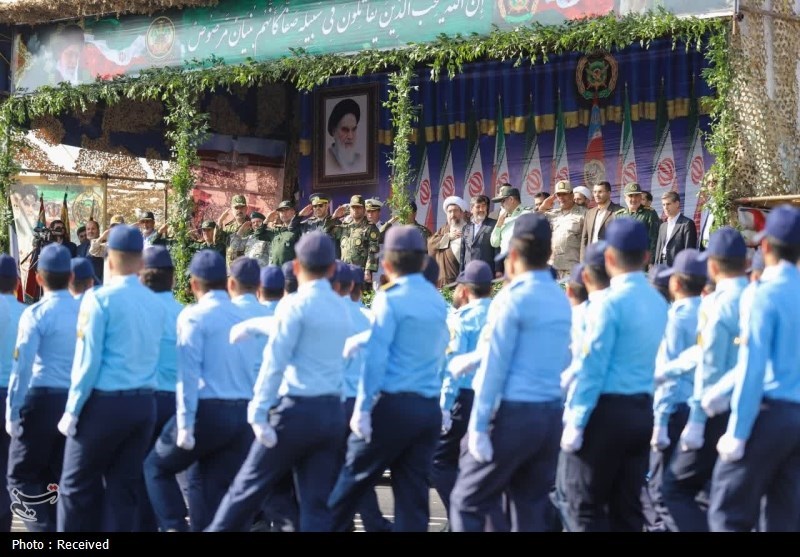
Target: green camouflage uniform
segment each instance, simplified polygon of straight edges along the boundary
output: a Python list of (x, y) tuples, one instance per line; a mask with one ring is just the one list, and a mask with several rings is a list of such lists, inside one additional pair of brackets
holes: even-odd
[(235, 219), (223, 227), (222, 231), (226, 240), (226, 260), (228, 265), (237, 258), (244, 255), (248, 238), (251, 234), (253, 230), (249, 230), (241, 234), (237, 234), (236, 232), (242, 224), (238, 223)]
[(635, 213), (627, 209), (621, 209), (614, 213), (614, 217), (628, 217), (636, 219), (644, 223), (648, 231), (649, 240), (650, 264), (654, 264), (657, 240), (661, 222), (656, 212), (652, 209), (648, 209), (642, 205)]
[(371, 224), (370, 225), (365, 217), (361, 222), (337, 223), (333, 228), (334, 239), (339, 243), (341, 250), (341, 260), (346, 263), (352, 264), (373, 272), (377, 271), (377, 255), (380, 250), (380, 232), (376, 226)]

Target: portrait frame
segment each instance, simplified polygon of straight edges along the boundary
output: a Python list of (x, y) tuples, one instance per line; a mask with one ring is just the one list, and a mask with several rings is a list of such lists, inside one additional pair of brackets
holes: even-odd
[[(340, 187), (376, 185), (378, 180), (378, 157), (377, 138), (378, 116), (378, 83), (323, 88), (317, 91), (315, 99), (313, 145), (313, 165), (314, 189), (320, 189)], [(334, 125), (334, 136), (328, 132), (334, 110), (341, 112), (346, 107), (354, 104), (341, 101), (353, 101), (359, 108), (359, 116), (356, 127), (355, 139), (337, 137), (339, 127)], [(334, 151), (344, 141), (352, 141), (354, 152), (348, 155), (348, 166), (340, 164)]]

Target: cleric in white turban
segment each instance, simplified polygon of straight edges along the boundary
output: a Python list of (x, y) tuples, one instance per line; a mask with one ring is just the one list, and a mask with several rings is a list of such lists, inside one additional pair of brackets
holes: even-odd
[(444, 200), (443, 205), (443, 210), (447, 213), (447, 208), (451, 205), (455, 205), (459, 207), (464, 212), (468, 211), (468, 205), (465, 200), (458, 196), (449, 196)]
[(468, 205), (465, 200), (457, 196), (448, 196), (443, 203), (443, 207), (446, 217), (446, 221), (434, 235), (428, 240), (428, 251), (439, 266), (440, 271), (437, 287), (454, 282), (459, 273), (462, 254), (462, 235), (464, 226), (467, 222), (465, 213), (468, 209)]

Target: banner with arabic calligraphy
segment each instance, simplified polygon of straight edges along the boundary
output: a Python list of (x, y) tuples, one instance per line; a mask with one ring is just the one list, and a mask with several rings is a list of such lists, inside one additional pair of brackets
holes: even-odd
[(135, 75), (144, 68), (182, 65), (186, 62), (217, 56), (229, 64), (241, 63), (247, 59), (266, 60), (288, 55), (291, 48), (303, 48), (312, 53), (341, 53), (390, 48), (433, 40), (440, 34), (488, 34), (494, 26), (507, 29), (535, 22), (547, 24), (612, 12), (624, 14), (645, 11), (659, 5), (677, 14), (728, 14), (733, 12), (733, 0), (344, 0), (221, 0), (216, 7), (166, 11), (152, 16), (110, 17), (84, 20), (83, 25), (63, 23), (39, 26), (16, 34), (12, 69), (14, 90), (28, 90), (65, 81), (75, 84), (91, 82), (96, 78), (109, 79), (117, 75)]

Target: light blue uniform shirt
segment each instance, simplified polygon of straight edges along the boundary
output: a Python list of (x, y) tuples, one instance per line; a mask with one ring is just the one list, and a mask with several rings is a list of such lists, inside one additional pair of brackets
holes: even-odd
[(176, 395), (177, 403), (176, 413), (178, 428), (183, 429), (194, 429), (198, 399), (250, 400), (255, 379), (252, 348), (247, 342), (231, 344), (229, 340), (231, 328), (244, 319), (243, 310), (231, 302), (226, 290), (211, 290), (203, 295), (198, 302), (183, 309), (178, 318), (177, 332), (178, 376)]
[[(794, 265), (782, 260), (778, 265), (766, 268), (759, 283), (755, 287), (751, 308), (741, 310), (749, 318), (741, 323), (741, 335), (733, 394), (731, 401), (731, 414), (728, 422), (727, 433), (740, 440), (746, 441), (749, 437), (763, 398), (800, 403), (800, 351), (797, 346), (800, 335), (800, 272)], [(798, 432), (786, 432), (791, 435)]]
[(736, 363), (738, 351), (737, 341), (739, 334), (740, 299), (748, 283), (745, 277), (722, 279), (717, 284), (714, 292), (703, 298), (698, 315), (698, 334), (697, 341), (702, 351), (701, 360), (695, 372), (693, 394), (689, 401), (690, 411), (689, 421), (693, 423), (706, 423), (707, 416), (701, 406), (701, 400), (706, 391), (714, 385), (728, 372), (733, 369)]
[(28, 306), (19, 302), (14, 294), (2, 294), (0, 297), (0, 314), (2, 318), (0, 325), (0, 388), (5, 389), (8, 387), (9, 380), (13, 363), (13, 356), (16, 344), (18, 329), (18, 324), (23, 312)]
[(248, 419), (250, 423), (266, 423), (269, 410), (276, 406), (281, 396), (312, 397), (330, 395), (341, 397), (345, 361), (342, 354), (346, 339), (353, 334), (348, 301), (333, 291), (328, 279), (319, 279), (300, 285), (296, 293), (281, 300), (276, 310), (277, 327), (274, 336), (269, 339), (264, 354), (264, 359), (253, 391), (254, 396), (248, 408)]
[[(665, 333), (658, 352), (656, 363), (670, 361), (676, 359), (682, 352), (696, 343), (697, 337), (698, 314), (701, 301), (699, 295), (675, 301), (669, 308)], [(663, 382), (656, 387), (654, 398), (654, 425), (666, 426), (677, 405), (686, 403), (692, 395), (694, 382), (692, 369), (686, 372), (674, 375), (667, 376)]]
[[(343, 385), (343, 400), (356, 397), (359, 382), (365, 361), (364, 354), (364, 350), (359, 350), (350, 359), (345, 362)], [(369, 315), (369, 310), (360, 303), (345, 299), (349, 310), (353, 329), (352, 334), (355, 335), (371, 328), (371, 321)]]
[(400, 277), (384, 286), (375, 296), (372, 306), (374, 318), (371, 335), (366, 348), (366, 361), (359, 388), (354, 412), (370, 412), (379, 392), (395, 393), (410, 392), (429, 398), (439, 398), (442, 384), (440, 371), (449, 337), (447, 326), (447, 304), (437, 289), (418, 272)]
[(16, 348), (16, 360), (13, 366), (9, 383), (6, 416), (7, 420), (20, 420), (19, 412), (29, 388), (36, 387), (44, 387), (68, 389), (70, 385), (70, 376), (76, 344), (76, 327), (79, 309), (79, 304), (71, 295), (67, 289), (45, 293), (39, 301), (24, 310), (20, 319)]
[(156, 370), (157, 385), (156, 389), (160, 391), (175, 392), (177, 383), (177, 319), (184, 306), (175, 299), (172, 292), (167, 291), (155, 293), (159, 301), (163, 305), (165, 312), (164, 324)]
[[(273, 316), (274, 309), (260, 303), (254, 294), (243, 294), (232, 299), (233, 304), (240, 308), (242, 312), (242, 320), (253, 318)], [(253, 367), (253, 377), (256, 377), (260, 369), (263, 358), (264, 349), (268, 339), (262, 335), (257, 337), (241, 342), (242, 348), (250, 348), (251, 354), (248, 359)]]
[(615, 394), (628, 395), (653, 393), (655, 358), (666, 327), (668, 305), (661, 294), (649, 284), (643, 272), (633, 272), (613, 277), (607, 295), (596, 304), (591, 304), (587, 317), (587, 326), (580, 368), (577, 374), (574, 393), (570, 399), (565, 414), (566, 423), (581, 429), (585, 427), (601, 394)]
[(267, 315), (269, 316), (274, 315), (275, 311), (280, 300), (270, 300), (260, 301), (261, 305), (267, 308), (269, 312)]
[(588, 299), (572, 309), (571, 336), (570, 351), (571, 355), (571, 359), (569, 367), (562, 375), (567, 374), (571, 377), (566, 390), (565, 400), (567, 403), (574, 393), (575, 385), (575, 378), (580, 367), (582, 354), (584, 349), (584, 339), (587, 327), (586, 323), (590, 305), (598, 302), (607, 295), (609, 289), (596, 290), (588, 294)]
[[(458, 309), (453, 315), (448, 317), (448, 326), (450, 333), (450, 340), (447, 350), (447, 363), (456, 355), (464, 354), (475, 350), (482, 331), (487, 321), (491, 298), (487, 297), (474, 300)], [(443, 411), (450, 411), (460, 389), (471, 389), (475, 372), (464, 374), (458, 378), (454, 378), (447, 370), (446, 364), (442, 371), (443, 379), (442, 391), (440, 398), (440, 405)]]
[(156, 369), (165, 313), (162, 305), (155, 293), (140, 283), (137, 275), (112, 276), (102, 288), (87, 291), (81, 301), (77, 329), (77, 342), (71, 375), (71, 385), (65, 411), (78, 416), (93, 389), (106, 391), (129, 390), (145, 388), (156, 389)]
[(538, 402), (561, 401), (560, 374), (570, 361), (571, 308), (564, 292), (553, 278), (549, 270), (527, 272), (515, 278), (496, 295), (490, 307), (484, 334), (488, 342), (488, 351), (479, 366), (474, 379), (475, 399), (469, 426), (470, 431), (487, 432), (494, 413), (502, 400), (522, 402)]

